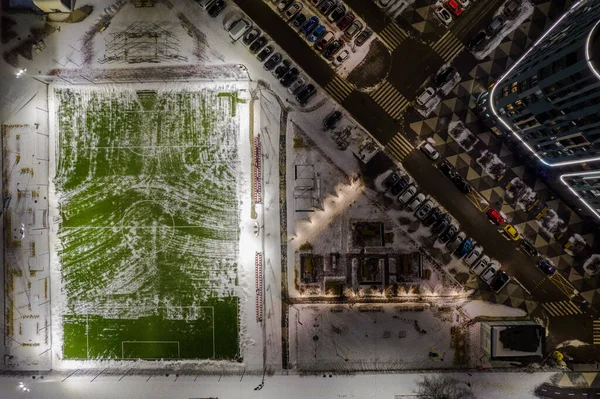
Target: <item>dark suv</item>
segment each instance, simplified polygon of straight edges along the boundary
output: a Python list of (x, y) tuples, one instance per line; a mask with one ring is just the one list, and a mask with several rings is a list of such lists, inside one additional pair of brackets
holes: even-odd
[(458, 175), (457, 175), (453, 178), (453, 182), (457, 188), (465, 194), (469, 194), (473, 191), (471, 186), (465, 179)]
[(528, 255), (531, 257), (535, 257), (539, 255), (537, 250), (532, 243), (527, 240), (523, 239), (522, 241), (521, 239), (520, 245), (521, 249)]
[(446, 160), (444, 160), (438, 164), (438, 169), (448, 177), (452, 179), (457, 175), (457, 173), (454, 167)]
[(325, 128), (328, 129), (333, 129), (337, 123), (342, 117), (342, 113), (341, 112), (336, 110), (329, 114), (324, 121)]
[(427, 226), (428, 227), (435, 223), (441, 215), (442, 212), (437, 208), (434, 208), (429, 214), (423, 221), (423, 225)]
[(448, 67), (436, 76), (434, 80), (437, 87), (441, 87), (447, 83), (455, 76), (456, 72), (455, 68), (449, 67)]
[(409, 184), (409, 180), (407, 178), (403, 177), (402, 177), (391, 187), (390, 192), (392, 195), (396, 196), (400, 194)]

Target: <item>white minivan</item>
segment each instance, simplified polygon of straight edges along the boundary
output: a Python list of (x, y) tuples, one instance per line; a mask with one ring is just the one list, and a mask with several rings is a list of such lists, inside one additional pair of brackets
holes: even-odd
[(229, 29), (229, 34), (232, 40), (236, 41), (244, 35), (246, 31), (250, 28), (252, 24), (248, 21), (243, 19), (240, 19), (232, 24)]

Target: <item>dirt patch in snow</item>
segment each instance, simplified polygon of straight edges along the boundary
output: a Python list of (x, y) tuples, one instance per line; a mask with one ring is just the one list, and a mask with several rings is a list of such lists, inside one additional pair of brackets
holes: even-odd
[(600, 273), (600, 254), (595, 254), (588, 258), (587, 260), (584, 264), (583, 269), (584, 267), (585, 275), (588, 276), (592, 276), (596, 275)]
[(498, 156), (491, 152), (486, 149), (476, 161), (488, 174), (498, 181), (503, 177), (506, 172), (507, 168), (506, 164), (503, 163)]
[(466, 152), (470, 152), (479, 141), (479, 139), (466, 127), (462, 121), (454, 121), (449, 123), (448, 128), (448, 133)]
[(391, 54), (380, 40), (373, 40), (367, 54), (360, 64), (349, 74), (347, 80), (359, 89), (363, 89), (375, 86), (378, 83), (386, 77), (391, 67)]

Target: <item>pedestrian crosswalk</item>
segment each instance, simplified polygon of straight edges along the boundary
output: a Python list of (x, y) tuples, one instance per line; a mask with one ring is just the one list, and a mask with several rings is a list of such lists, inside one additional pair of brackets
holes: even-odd
[(395, 161), (401, 162), (409, 156), (415, 148), (410, 141), (403, 136), (402, 133), (398, 133), (386, 144), (385, 150)]
[(338, 75), (334, 75), (332, 79), (329, 81), (325, 87), (325, 89), (337, 102), (342, 103), (348, 96), (353, 90), (352, 86), (340, 77)]
[(386, 46), (392, 51), (400, 45), (403, 40), (408, 36), (395, 22), (391, 22), (380, 32), (378, 34)]
[(550, 302), (542, 303), (542, 306), (547, 313), (552, 317), (566, 316), (570, 316), (584, 313), (571, 301), (556, 301), (554, 302)]
[(437, 42), (432, 45), (432, 49), (442, 57), (445, 62), (450, 62), (465, 46), (450, 32), (452, 31), (447, 31)]
[(593, 344), (600, 344), (600, 319), (596, 319), (598, 320), (593, 320)]
[(377, 88), (374, 92), (370, 93), (370, 97), (387, 113), (394, 119), (399, 119), (401, 114), (408, 106), (410, 102), (386, 80), (385, 80), (381, 86)]

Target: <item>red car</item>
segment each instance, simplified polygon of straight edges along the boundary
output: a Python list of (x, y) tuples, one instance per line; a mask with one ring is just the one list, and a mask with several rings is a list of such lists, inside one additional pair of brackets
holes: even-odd
[(505, 220), (500, 213), (496, 210), (492, 208), (488, 210), (486, 214), (489, 219), (493, 222), (498, 225), (500, 225), (504, 224)]
[(447, 8), (456, 16), (460, 16), (462, 14), (463, 10), (458, 4), (455, 0), (447, 0), (445, 4), (446, 4)]
[(338, 28), (343, 31), (344, 30), (355, 20), (355, 17), (353, 13), (349, 12), (337, 23)]

